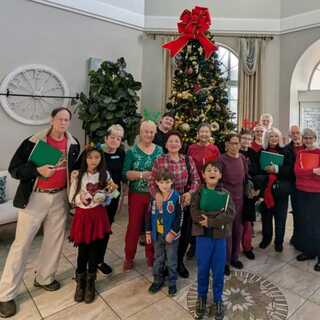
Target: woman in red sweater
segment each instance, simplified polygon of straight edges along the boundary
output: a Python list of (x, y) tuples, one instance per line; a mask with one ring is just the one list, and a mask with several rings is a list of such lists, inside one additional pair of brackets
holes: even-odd
[(257, 125), (253, 130), (254, 134), (254, 138), (251, 144), (251, 148), (256, 152), (259, 152), (262, 148), (262, 142), (263, 136), (266, 130), (265, 129), (262, 125)]
[(196, 165), (199, 176), (203, 179), (202, 176), (202, 169), (205, 163), (218, 159), (220, 155), (220, 152), (217, 146), (213, 144), (210, 140), (212, 139), (211, 129), (211, 125), (207, 123), (202, 123), (198, 128), (197, 135), (198, 143), (190, 145), (188, 149), (188, 155), (192, 157)]
[(320, 202), (320, 149), (315, 147), (316, 137), (316, 133), (310, 129), (305, 129), (302, 136), (305, 149), (298, 152), (295, 164), (296, 183), (297, 195), (297, 230), (296, 249), (300, 250), (302, 253), (297, 256), (297, 261), (304, 261), (316, 258), (317, 256), (317, 261), (314, 267), (314, 271), (320, 271), (320, 216), (319, 212)]

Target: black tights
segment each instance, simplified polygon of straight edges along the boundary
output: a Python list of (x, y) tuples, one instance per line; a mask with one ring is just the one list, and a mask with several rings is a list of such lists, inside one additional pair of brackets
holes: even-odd
[(87, 271), (90, 273), (96, 273), (97, 269), (98, 260), (99, 252), (99, 248), (104, 240), (97, 240), (89, 244), (80, 244), (78, 248), (77, 268), (76, 272), (79, 273), (83, 273)]
[[(98, 255), (97, 260), (98, 258), (98, 264), (100, 264), (104, 262), (104, 258), (106, 253), (108, 243), (110, 236), (110, 234), (106, 234), (105, 238), (103, 239), (99, 245), (98, 252), (99, 250)], [(117, 198), (112, 200), (109, 206), (106, 207), (107, 211), (110, 224), (111, 226), (114, 221), (114, 218), (117, 211), (118, 205), (120, 198), (120, 197)]]
[(181, 227), (181, 236), (179, 240), (178, 253), (178, 264), (184, 263), (183, 262), (183, 260), (189, 244), (191, 238), (192, 220), (190, 211), (190, 207), (186, 207), (183, 212), (184, 216), (183, 217), (183, 223)]

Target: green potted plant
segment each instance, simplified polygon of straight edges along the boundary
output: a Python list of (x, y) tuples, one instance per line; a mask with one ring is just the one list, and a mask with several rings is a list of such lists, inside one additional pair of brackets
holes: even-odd
[(137, 111), (137, 105), (139, 98), (137, 93), (141, 88), (141, 82), (135, 81), (133, 76), (125, 70), (126, 66), (125, 59), (122, 57), (115, 62), (103, 61), (98, 71), (89, 71), (89, 92), (88, 96), (83, 93), (80, 94), (80, 102), (77, 108), (78, 116), (83, 122), (82, 126), (90, 140), (96, 143), (103, 141), (107, 128), (113, 124), (119, 124), (123, 126), (125, 130), (125, 139), (129, 145), (133, 144), (137, 133), (140, 121), (142, 117)]

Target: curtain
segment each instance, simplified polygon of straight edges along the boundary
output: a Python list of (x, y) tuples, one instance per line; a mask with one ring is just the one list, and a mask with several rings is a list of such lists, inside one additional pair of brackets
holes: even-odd
[(240, 38), (240, 43), (239, 75), (239, 110), (238, 119), (239, 127), (242, 128), (243, 120), (254, 121), (258, 120), (261, 113), (261, 56), (263, 48), (263, 39), (245, 38)]
[[(170, 57), (169, 50), (162, 48), (162, 52), (163, 58), (162, 57), (163, 65), (163, 82), (162, 80), (163, 85), (161, 110), (162, 113), (166, 111), (166, 103), (168, 102), (168, 98), (170, 97), (172, 89), (172, 83), (174, 64), (174, 58)], [(177, 37), (174, 36), (161, 36), (161, 45), (173, 40)]]

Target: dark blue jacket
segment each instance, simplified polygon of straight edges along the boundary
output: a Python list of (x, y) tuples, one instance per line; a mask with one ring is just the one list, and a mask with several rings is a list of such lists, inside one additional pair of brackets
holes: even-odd
[(161, 213), (163, 215), (164, 237), (171, 231), (176, 237), (176, 238), (180, 237), (180, 231), (183, 219), (182, 209), (180, 201), (180, 194), (176, 191), (172, 191), (172, 192), (167, 200), (163, 202), (162, 213), (156, 208), (156, 203), (154, 199), (152, 199), (150, 205), (150, 209), (146, 221), (146, 232), (151, 232), (153, 241), (157, 240), (157, 221)]

